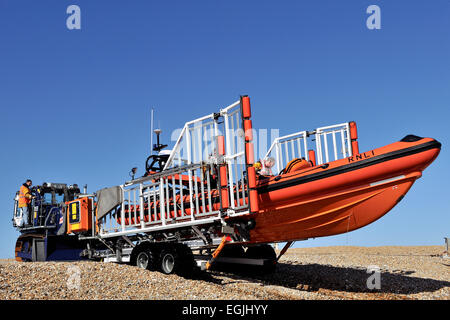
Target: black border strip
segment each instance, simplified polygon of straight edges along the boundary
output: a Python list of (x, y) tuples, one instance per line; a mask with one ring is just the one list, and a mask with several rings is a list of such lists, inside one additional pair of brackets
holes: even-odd
[(380, 155), (367, 159), (345, 165), (339, 166), (339, 167), (301, 177), (280, 182), (272, 185), (262, 186), (258, 188), (258, 193), (261, 194), (306, 183), (313, 181), (330, 177), (374, 165), (384, 162), (419, 153), (432, 149), (441, 148), (441, 143), (435, 140), (426, 143)]
[[(448, 309), (448, 301), (444, 300), (386, 300), (351, 300), (296, 300), (223, 300), (215, 299), (208, 300), (198, 299), (188, 295), (185, 300), (156, 300), (151, 296), (146, 300), (62, 300), (44, 300), (40, 297), (33, 300), (0, 300), (0, 306), (3, 312), (15, 312), (19, 309), (24, 316), (32, 318), (38, 313), (47, 314), (49, 309), (62, 308), (77, 310), (89, 309), (90, 314), (104, 318), (118, 316), (117, 310), (128, 310), (132, 308), (151, 308), (154, 313), (162, 312), (166, 318), (187, 319), (193, 320), (200, 319), (271, 319), (290, 318), (300, 310), (304, 313), (320, 311), (322, 315), (333, 317), (338, 313), (347, 314), (349, 309), (362, 308), (366, 310), (385, 308), (383, 307), (398, 309), (406, 318), (415, 315), (427, 308), (442, 309), (443, 315)], [(187, 310), (200, 307), (204, 310), (211, 307), (216, 308), (214, 314), (185, 314)], [(251, 310), (253, 306), (261, 306), (265, 306), (264, 313), (260, 307), (258, 312), (244, 312), (244, 310)], [(360, 314), (354, 313), (348, 319), (361, 319)], [(380, 291), (376, 290), (368, 295), (376, 294)], [(106, 299), (104, 295), (98, 299)], [(199, 280), (195, 280), (195, 285)]]

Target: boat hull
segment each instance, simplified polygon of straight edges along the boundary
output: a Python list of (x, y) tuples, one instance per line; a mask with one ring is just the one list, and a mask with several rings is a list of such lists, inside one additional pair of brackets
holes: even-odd
[(256, 226), (251, 233), (251, 242), (269, 242), (288, 241), (335, 235), (352, 231), (365, 226), (380, 218), (394, 207), (407, 193), (415, 181), (421, 174), (417, 172), (400, 179), (373, 186), (367, 186), (353, 189), (349, 191), (338, 192), (314, 199), (295, 202), (260, 212), (255, 218)]
[(258, 190), (259, 194), (260, 211), (254, 215), (255, 227), (250, 233), (251, 243), (257, 243), (288, 241), (341, 234), (364, 227), (380, 218), (393, 208), (406, 194), (417, 179), (421, 177), (423, 170), (438, 156), (441, 144), (432, 139), (425, 138), (410, 142), (399, 142), (352, 157), (332, 162), (325, 165), (270, 179), (260, 183)]

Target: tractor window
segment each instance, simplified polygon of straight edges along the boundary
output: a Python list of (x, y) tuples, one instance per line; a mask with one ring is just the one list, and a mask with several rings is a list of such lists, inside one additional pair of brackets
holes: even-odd
[(45, 203), (51, 204), (52, 202), (52, 194), (50, 193), (46, 193), (43, 195)]
[(58, 194), (59, 193), (55, 193), (56, 203), (59, 203), (57, 204), (64, 202), (64, 193)]

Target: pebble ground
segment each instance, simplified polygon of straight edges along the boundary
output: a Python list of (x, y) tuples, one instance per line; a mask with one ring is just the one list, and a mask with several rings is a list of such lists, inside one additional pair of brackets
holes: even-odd
[[(290, 249), (281, 259), (274, 274), (264, 276), (239, 272), (209, 271), (200, 273), (190, 278), (142, 270), (130, 265), (87, 261), (79, 262), (17, 262), (13, 260), (0, 260), (0, 299), (5, 300), (37, 299), (64, 300), (68, 299), (85, 300), (135, 299), (154, 300), (267, 300), (293, 300), (298, 299), (317, 300), (321, 299), (346, 300), (358, 299), (369, 300), (413, 299), (426, 300), (450, 300), (450, 258), (443, 257), (443, 246), (424, 246), (422, 247), (329, 247)], [(377, 286), (376, 275), (372, 270), (379, 270), (379, 288), (368, 289), (368, 285)]]

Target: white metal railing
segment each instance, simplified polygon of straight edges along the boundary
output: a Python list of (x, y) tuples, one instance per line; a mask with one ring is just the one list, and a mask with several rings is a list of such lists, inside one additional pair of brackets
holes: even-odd
[(276, 172), (280, 172), (292, 160), (296, 158), (305, 158), (308, 162), (309, 158), (309, 150), (315, 151), (317, 165), (344, 158), (351, 156), (352, 152), (349, 123), (344, 123), (318, 128), (313, 131), (302, 131), (277, 138), (274, 141), (266, 154), (265, 159), (271, 156), (275, 159), (275, 167)]
[[(187, 225), (193, 225), (210, 221), (220, 219), (220, 205), (219, 198), (211, 177), (211, 167), (207, 164), (194, 164), (185, 166), (136, 180), (120, 186), (123, 200), (119, 207), (102, 218), (101, 223), (100, 235), (104, 237), (139, 232), (144, 232)], [(191, 170), (192, 176), (186, 175)], [(195, 172), (200, 172), (199, 177)]]
[(246, 171), (245, 162), (245, 154), (244, 131), (242, 127), (242, 117), (239, 105), (236, 107), (229, 107), (223, 110), (222, 111), (224, 118), (226, 152), (225, 159), (227, 166), (229, 189), (230, 205), (231, 209), (236, 210), (246, 209), (248, 206), (248, 202), (246, 196), (246, 187), (244, 173)]
[[(247, 209), (248, 204), (246, 199), (244, 173), (246, 171), (245, 164), (245, 153), (244, 134), (242, 126), (242, 118), (239, 100), (223, 109), (218, 113), (214, 113), (186, 123), (181, 132), (169, 157), (164, 169), (181, 166), (183, 162), (188, 164), (205, 162), (209, 163), (213, 163), (217, 162), (217, 150), (216, 137), (220, 135), (224, 135), (225, 141), (225, 151), (224, 160), (227, 166), (228, 190), (230, 207), (233, 211)], [(218, 116), (222, 117), (223, 121), (218, 121)]]
[[(221, 219), (222, 211), (220, 198), (218, 173), (220, 165), (225, 165), (227, 169), (228, 189), (228, 215), (234, 216), (248, 213), (247, 191), (245, 178), (246, 174), (244, 136), (242, 128), (242, 118), (239, 100), (218, 112), (186, 123), (181, 132), (162, 172), (154, 174), (128, 182), (120, 186), (122, 194), (122, 202), (116, 209), (101, 218), (99, 234), (105, 238), (115, 236), (169, 229), (208, 223)], [(225, 155), (219, 155), (217, 137), (224, 134)]]
[(268, 151), (265, 158), (269, 157), (274, 150), (275, 154), (275, 164), (276, 172), (280, 172), (287, 164), (290, 160), (297, 158), (301, 158), (303, 157), (307, 160), (309, 160), (307, 139), (308, 135), (307, 131), (302, 131), (292, 134), (288, 135), (275, 139)]
[(316, 142), (316, 157), (317, 165), (319, 165), (340, 159), (348, 157), (352, 155), (352, 148), (351, 143), (349, 123), (344, 123), (342, 124), (333, 125), (325, 127), (317, 128), (315, 132)]

